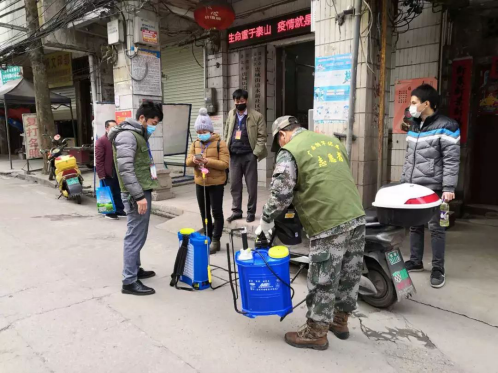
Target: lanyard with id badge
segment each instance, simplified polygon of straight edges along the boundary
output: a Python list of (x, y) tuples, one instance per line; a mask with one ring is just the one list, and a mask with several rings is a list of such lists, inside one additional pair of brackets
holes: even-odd
[(241, 140), (242, 134), (242, 129), (241, 124), (244, 117), (245, 115), (242, 118), (242, 119), (238, 118), (235, 119), (238, 119), (237, 128), (236, 132), (235, 133), (235, 140)]
[(150, 168), (151, 178), (152, 180), (156, 180), (157, 178), (157, 171), (155, 163), (154, 163), (150, 148), (148, 141), (147, 143), (148, 151), (150, 159)]

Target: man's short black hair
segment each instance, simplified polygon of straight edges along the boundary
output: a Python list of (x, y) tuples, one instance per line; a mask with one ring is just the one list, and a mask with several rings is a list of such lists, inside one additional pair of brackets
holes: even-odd
[(109, 127), (110, 123), (115, 123), (117, 124), (116, 120), (107, 120), (105, 123), (105, 128), (107, 129)]
[(248, 93), (246, 90), (242, 89), (238, 89), (233, 92), (233, 98), (234, 100), (244, 98), (246, 101), (248, 98)]
[(138, 120), (142, 114), (145, 118), (145, 120), (152, 119), (156, 117), (158, 117), (160, 123), (163, 119), (162, 105), (158, 103), (156, 103), (149, 101), (144, 101), (137, 111), (136, 114), (136, 119)]
[(430, 107), (434, 110), (438, 109), (439, 103), (439, 95), (436, 89), (429, 84), (422, 84), (422, 85), (413, 90), (411, 94), (412, 96), (416, 96), (422, 103), (428, 101), (430, 102)]

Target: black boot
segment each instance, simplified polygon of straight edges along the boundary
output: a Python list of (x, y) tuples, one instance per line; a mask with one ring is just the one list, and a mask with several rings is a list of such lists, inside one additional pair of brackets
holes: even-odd
[(221, 247), (221, 244), (219, 239), (215, 239), (211, 242), (210, 249), (210, 254), (214, 254), (219, 251), (220, 251)]
[(151, 295), (155, 293), (155, 290), (142, 284), (140, 280), (137, 280), (137, 281), (131, 284), (122, 286), (122, 294), (143, 295)]

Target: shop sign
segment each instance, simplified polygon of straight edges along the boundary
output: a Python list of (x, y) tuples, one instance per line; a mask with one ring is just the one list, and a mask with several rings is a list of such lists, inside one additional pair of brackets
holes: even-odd
[(1, 81), (2, 85), (8, 82), (9, 81), (16, 80), (21, 78), (20, 73), (21, 75), (21, 67), (19, 66), (10, 66), (5, 70), (1, 70)]
[(130, 110), (126, 110), (122, 111), (116, 111), (115, 114), (115, 118), (117, 123), (119, 124), (121, 123), (132, 116), (132, 111)]
[(231, 49), (268, 42), (290, 37), (306, 34), (311, 32), (311, 22), (312, 20), (310, 10), (308, 10), (252, 24), (230, 29), (228, 31), (228, 47)]
[(42, 158), (39, 145), (39, 129), (36, 114), (22, 114), (22, 119), (24, 131), (25, 150), (26, 154), (26, 159), (33, 159)]
[(436, 78), (429, 78), (420, 78), (404, 80), (400, 80), (396, 82), (395, 87), (394, 110), (393, 129), (393, 133), (398, 134), (403, 134), (407, 132), (408, 128), (411, 124), (411, 117), (408, 110), (411, 102), (411, 93), (414, 89), (423, 84), (429, 84), (437, 90), (437, 82)]
[(460, 124), (461, 139), (461, 144), (465, 143), (467, 139), (467, 134), (470, 104), (471, 87), (472, 69), (473, 61), (472, 57), (453, 60), (452, 67), (452, 78), (450, 94), (449, 116)]
[(323, 57), (316, 57), (315, 62), (314, 108), (314, 118), (315, 124), (336, 123), (345, 123), (348, 117), (351, 79), (352, 54), (346, 54)]
[(73, 85), (72, 62), (72, 54), (69, 52), (55, 52), (44, 56), (44, 61), (46, 69), (47, 76), (49, 88), (54, 88), (58, 87), (71, 86)]

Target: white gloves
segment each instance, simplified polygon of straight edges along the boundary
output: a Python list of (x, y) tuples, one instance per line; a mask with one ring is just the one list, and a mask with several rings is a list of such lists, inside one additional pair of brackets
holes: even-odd
[(265, 222), (262, 217), (260, 220), (260, 224), (257, 228), (255, 232), (256, 237), (260, 237), (258, 236), (263, 232), (267, 239), (269, 239), (271, 238), (271, 231), (274, 227), (274, 223), (273, 221), (269, 223)]

